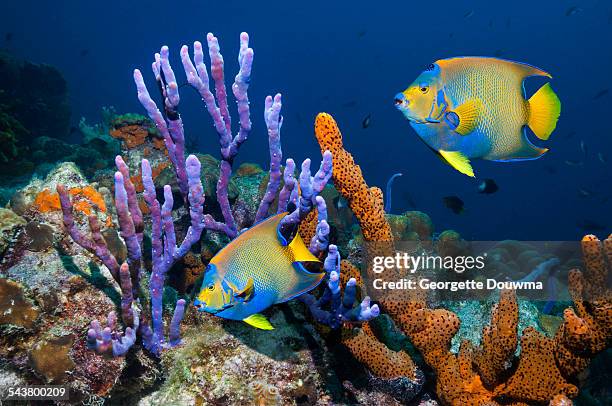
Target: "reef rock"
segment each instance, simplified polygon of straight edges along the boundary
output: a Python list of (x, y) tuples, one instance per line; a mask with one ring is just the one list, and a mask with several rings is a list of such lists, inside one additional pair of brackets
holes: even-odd
[(198, 316), (194, 321), (186, 320), (188, 326), (183, 334), (184, 345), (164, 352), (162, 359), (165, 381), (157, 390), (139, 401), (138, 405), (160, 405), (175, 404), (188, 405), (211, 404), (242, 404), (275, 405), (297, 404), (322, 405), (332, 404), (333, 397), (341, 396), (341, 384), (335, 376), (331, 367), (332, 357), (322, 340), (311, 325), (295, 318), (300, 316), (298, 306), (291, 306), (292, 309), (275, 307), (267, 314), (275, 328), (271, 331), (257, 330), (243, 323), (219, 319), (209, 315)]
[(87, 213), (105, 214), (110, 225), (111, 214), (106, 211), (105, 199), (95, 186), (88, 184), (74, 164), (66, 163), (55, 168), (45, 180), (36, 179), (10, 200), (13, 210), (2, 209), (3, 235), (14, 235), (8, 242), (8, 247), (0, 262), (0, 362), (4, 373), (13, 373), (30, 383), (68, 384), (75, 401), (108, 394), (114, 386), (125, 365), (124, 359), (106, 359), (87, 349), (85, 333), (91, 320), (103, 318), (115, 308), (120, 299), (118, 288), (105, 268), (99, 268), (89, 254), (67, 237), (63, 229), (59, 204), (54, 188), (58, 182), (67, 184), (76, 200), (81, 203), (77, 206), (78, 222), (82, 223)]
[(45, 64), (38, 64), (18, 59), (5, 52), (0, 52), (0, 90), (0, 104), (4, 105), (12, 114), (28, 131), (33, 137), (42, 136), (65, 137), (68, 133), (69, 128), (70, 112), (67, 82), (56, 68)]

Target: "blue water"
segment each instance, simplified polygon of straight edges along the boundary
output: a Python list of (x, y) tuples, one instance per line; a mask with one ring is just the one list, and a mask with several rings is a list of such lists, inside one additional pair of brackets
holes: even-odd
[[(612, 88), (612, 2), (584, 0), (494, 2), (487, 1), (381, 2), (329, 1), (256, 1), (92, 2), (69, 0), (58, 2), (27, 1), (4, 3), (0, 15), (0, 29), (13, 35), (9, 42), (2, 33), (0, 45), (26, 59), (58, 66), (69, 83), (74, 124), (83, 116), (90, 122), (100, 121), (100, 107), (112, 105), (119, 112), (142, 112), (132, 80), (132, 70), (139, 66), (153, 86), (150, 64), (154, 53), (164, 44), (170, 46), (176, 72), (183, 77), (178, 55), (180, 45), (204, 40), (209, 30), (219, 37), (226, 64), (226, 77), (234, 79), (239, 32), (248, 31), (255, 56), (250, 95), (254, 127), (248, 142), (243, 146), (239, 161), (267, 162), (267, 139), (263, 117), (264, 96), (282, 91), (284, 123), (282, 130), (284, 154), (300, 160), (309, 156), (319, 160), (319, 149), (313, 135), (313, 119), (320, 110), (333, 114), (342, 128), (346, 145), (359, 162), (369, 184), (384, 187), (387, 178), (397, 171), (405, 174), (396, 180), (393, 200), (395, 213), (410, 209), (406, 194), (431, 217), (438, 230), (454, 228), (470, 239), (574, 240), (591, 230), (582, 230), (576, 225), (589, 219), (610, 229), (612, 222), (612, 142), (609, 118), (612, 92), (594, 100), (594, 96), (603, 89)], [(562, 117), (547, 146), (552, 150), (539, 161), (512, 163), (473, 162), (477, 176), (496, 179), (501, 191), (486, 196), (476, 193), (476, 182), (442, 164), (416, 136), (406, 120), (393, 108), (393, 95), (406, 87), (429, 63), (442, 58), (463, 55), (498, 55), (538, 66), (554, 75), (552, 84), (562, 101)], [(186, 87), (182, 89), (181, 109), (188, 135), (197, 140), (199, 151), (218, 154), (217, 137), (196, 93)], [(457, 195), (465, 201), (466, 213), (455, 215), (442, 204), (442, 196)], [(582, 167), (567, 166), (565, 160), (584, 160)], [(371, 113), (371, 125), (363, 130), (362, 119)], [(602, 152), (610, 163), (602, 164), (596, 153)], [(590, 197), (580, 197), (579, 188), (592, 192)], [(574, 5), (582, 10), (569, 16), (567, 12)], [(588, 148), (585, 157), (579, 146), (581, 139)]]

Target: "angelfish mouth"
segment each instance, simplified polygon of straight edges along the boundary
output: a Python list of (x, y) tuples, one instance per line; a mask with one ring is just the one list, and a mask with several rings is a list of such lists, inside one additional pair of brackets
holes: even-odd
[(400, 92), (395, 95), (394, 100), (394, 104), (398, 109), (403, 110), (401, 109), (406, 109), (409, 104), (409, 101), (404, 94)]

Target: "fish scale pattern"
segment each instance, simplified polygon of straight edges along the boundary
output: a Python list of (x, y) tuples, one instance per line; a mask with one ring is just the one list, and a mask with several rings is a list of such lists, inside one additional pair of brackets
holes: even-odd
[(497, 159), (511, 157), (518, 151), (523, 149), (526, 143), (522, 128), (527, 123), (528, 105), (523, 92), (522, 82), (528, 71), (519, 67), (527, 65), (518, 65), (514, 63), (486, 58), (455, 58), (446, 60), (436, 61), (441, 67), (446, 94), (449, 99), (451, 110), (471, 99), (478, 99), (482, 101), (482, 111), (476, 125), (475, 135), (481, 135), (488, 139), (492, 147), (490, 154), (486, 159)]

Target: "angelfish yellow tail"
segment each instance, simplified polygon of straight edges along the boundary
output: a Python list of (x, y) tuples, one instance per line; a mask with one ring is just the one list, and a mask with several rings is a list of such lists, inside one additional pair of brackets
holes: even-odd
[(541, 87), (538, 91), (529, 98), (528, 103), (529, 106), (528, 125), (538, 138), (542, 140), (547, 140), (555, 128), (561, 111), (561, 104), (559, 98), (552, 89), (549, 82)]

